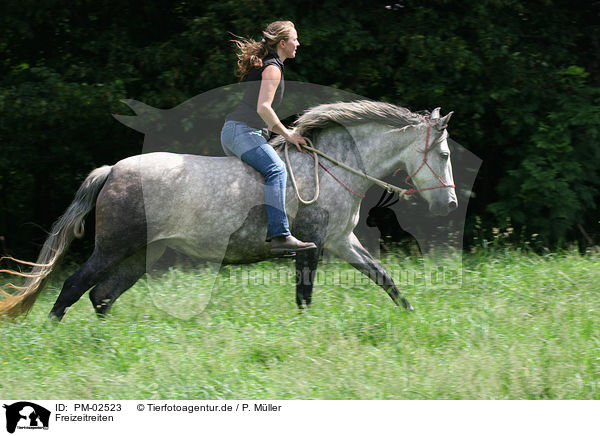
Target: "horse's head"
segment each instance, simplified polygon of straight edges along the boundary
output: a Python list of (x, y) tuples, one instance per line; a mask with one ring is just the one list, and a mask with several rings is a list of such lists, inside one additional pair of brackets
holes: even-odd
[(440, 118), (440, 108), (436, 108), (425, 126), (419, 130), (417, 137), (411, 147), (412, 152), (407, 153), (405, 163), (408, 176), (407, 180), (412, 180), (414, 188), (428, 203), (430, 212), (436, 215), (446, 215), (456, 209), (458, 205), (453, 176), (450, 155), (450, 149), (448, 145), (448, 135), (446, 129), (452, 112)]

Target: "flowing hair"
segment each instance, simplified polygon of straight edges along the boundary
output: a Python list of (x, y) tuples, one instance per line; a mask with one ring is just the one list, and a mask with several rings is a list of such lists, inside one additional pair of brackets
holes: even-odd
[(291, 36), (291, 32), (295, 27), (291, 21), (277, 21), (268, 25), (262, 33), (263, 37), (262, 41), (256, 41), (250, 38), (245, 38), (234, 35), (236, 39), (231, 41), (236, 45), (238, 61), (237, 62), (237, 69), (235, 75), (240, 78), (240, 82), (245, 80), (249, 72), (253, 68), (259, 68), (263, 66), (263, 59), (271, 52), (275, 52), (277, 44), (282, 40), (286, 40)]

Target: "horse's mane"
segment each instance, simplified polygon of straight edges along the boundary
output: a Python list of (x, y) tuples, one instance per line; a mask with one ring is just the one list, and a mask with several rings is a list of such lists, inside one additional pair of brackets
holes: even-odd
[[(337, 125), (348, 126), (373, 121), (399, 128), (418, 125), (427, 121), (430, 116), (429, 112), (416, 113), (409, 110), (389, 103), (366, 100), (359, 100), (351, 102), (340, 102), (315, 106), (304, 112), (293, 124), (297, 132), (303, 136), (309, 136), (312, 131)], [(275, 147), (283, 144), (285, 140), (282, 136), (278, 136), (270, 142)]]

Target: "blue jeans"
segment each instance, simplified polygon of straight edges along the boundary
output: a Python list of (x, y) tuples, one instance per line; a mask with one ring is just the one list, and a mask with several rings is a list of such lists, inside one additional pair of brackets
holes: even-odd
[(253, 128), (242, 122), (229, 120), (225, 123), (221, 132), (221, 142), (224, 152), (230, 156), (237, 156), (262, 174), (265, 178), (265, 189), (264, 187), (267, 219), (267, 241), (274, 237), (290, 235), (289, 225), (285, 209), (285, 202), (287, 175), (286, 166), (258, 129)]

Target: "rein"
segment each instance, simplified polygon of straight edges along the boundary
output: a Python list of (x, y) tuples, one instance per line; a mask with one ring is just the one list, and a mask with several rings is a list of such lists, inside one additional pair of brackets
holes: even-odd
[[(314, 159), (315, 163), (315, 196), (310, 200), (304, 200), (300, 195), (288, 154), (288, 147), (289, 143), (285, 142), (284, 150), (286, 161), (293, 187), (300, 202), (306, 205), (316, 202), (319, 196), (319, 179), (318, 168), (320, 166), (348, 191), (357, 196), (365, 198), (365, 196), (357, 193), (347, 186), (333, 174), (319, 161), (318, 156), (321, 156), (331, 162), (335, 165), (364, 178), (383, 188), (390, 193), (397, 193), (400, 198), (406, 199), (418, 192), (449, 187), (455, 188), (454, 184), (446, 184), (442, 179), (428, 163), (429, 142), (430, 130), (431, 126), (428, 124), (426, 136), (425, 151), (423, 162), (413, 174), (406, 177), (405, 182), (413, 188), (405, 189), (392, 185), (381, 180), (368, 175), (343, 163), (315, 148), (313, 142), (308, 138), (304, 138), (309, 145), (303, 146), (304, 151)], [(441, 183), (441, 185), (427, 188), (419, 189), (409, 181), (426, 165)], [(392, 176), (395, 176), (402, 169), (397, 169)]]
[(314, 198), (310, 200), (304, 200), (300, 195), (297, 184), (290, 161), (288, 151), (288, 142), (285, 143), (284, 150), (286, 161), (289, 171), (291, 181), (297, 196), (300, 202), (306, 205), (311, 204), (317, 201), (319, 194), (319, 182), (318, 167), (320, 166), (348, 191), (357, 196), (365, 198), (365, 196), (355, 192), (334, 175), (317, 159), (319, 155), (330, 161), (334, 164), (348, 171), (367, 179), (381, 187), (390, 193), (396, 193), (401, 197), (406, 197), (408, 190), (387, 183), (383, 181), (368, 175), (361, 171), (355, 169), (343, 163), (315, 148), (312, 142), (309, 138), (304, 138), (311, 146), (303, 146), (304, 151), (314, 159), (315, 163), (315, 183), (316, 185)]

